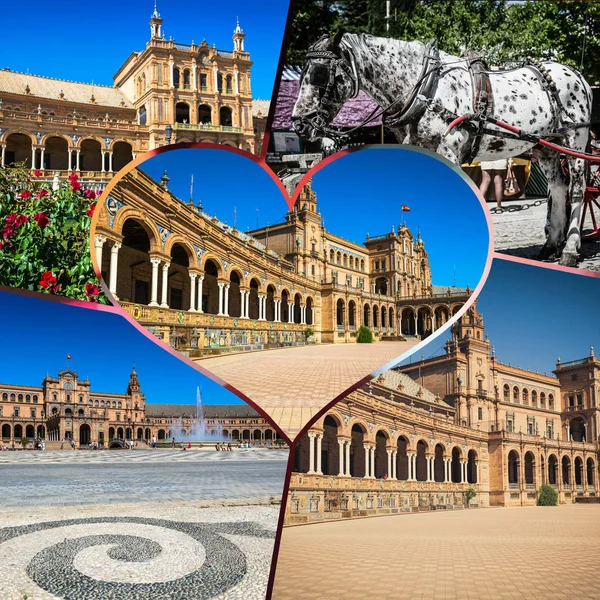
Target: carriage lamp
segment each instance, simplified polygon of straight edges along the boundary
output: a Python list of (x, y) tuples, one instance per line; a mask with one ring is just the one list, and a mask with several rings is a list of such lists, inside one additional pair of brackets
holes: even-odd
[(165, 133), (166, 137), (167, 145), (170, 145), (172, 137), (173, 132), (173, 128), (171, 124), (167, 124), (166, 128), (165, 129)]

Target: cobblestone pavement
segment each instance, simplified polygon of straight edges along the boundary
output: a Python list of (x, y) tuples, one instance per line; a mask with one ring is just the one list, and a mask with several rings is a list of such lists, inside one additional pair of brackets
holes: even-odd
[[(498, 252), (529, 259), (538, 260), (538, 255), (545, 242), (544, 226), (546, 222), (547, 204), (543, 202), (540, 206), (517, 212), (506, 212), (499, 214), (492, 214), (492, 220), (494, 225), (495, 241), (495, 250)], [(578, 268), (600, 272), (600, 256), (594, 256), (600, 253), (600, 241), (582, 242), (581, 253), (581, 259)], [(532, 200), (518, 201), (503, 202), (503, 208), (508, 208), (512, 206), (520, 206), (525, 202), (532, 204)], [(586, 228), (591, 225), (586, 218)]]
[(358, 381), (390, 361), (395, 359), (416, 345), (417, 339), (404, 342), (383, 342), (371, 344), (348, 344), (308, 346), (218, 357), (200, 360), (199, 364), (209, 370), (247, 396), (268, 413), (292, 439), (310, 419), (315, 414), (336, 397)]
[(4, 452), (0, 454), (2, 491), (0, 495), (0, 507), (17, 506), (73, 506), (82, 504), (163, 501), (202, 500), (224, 498), (281, 497), (288, 455), (288, 450), (238, 450), (231, 452), (188, 451), (184, 452), (167, 450), (107, 451)]
[(206, 598), (264, 600), (267, 585), (279, 508), (268, 505), (200, 507), (188, 502), (150, 503), (41, 508), (16, 508), (3, 510), (0, 516), (0, 597), (4, 600), (47, 600), (61, 598), (72, 600), (109, 600), (198, 600)]
[(321, 599), (467, 600), (593, 600), (600, 598), (600, 583), (593, 565), (600, 550), (600, 505), (568, 505), (557, 507), (529, 507), (470, 510), (371, 518), (286, 528), (283, 533), (273, 596), (274, 600)]
[(0, 536), (0, 599), (5, 600), (44, 600), (58, 598), (73, 600), (196, 600), (214, 598), (263, 600), (266, 591), (288, 455), (288, 450), (237, 450), (230, 453), (205, 450), (178, 451), (160, 450), (9, 452), (1, 453)]

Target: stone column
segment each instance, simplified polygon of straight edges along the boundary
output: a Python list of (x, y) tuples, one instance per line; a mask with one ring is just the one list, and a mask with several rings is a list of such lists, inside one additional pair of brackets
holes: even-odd
[(80, 171), (80, 154), (81, 150), (80, 148), (76, 148), (76, 171)]
[(301, 306), (301, 324), (306, 324), (306, 306)]
[[(4, 144), (0, 144), (1, 148), (1, 165), (4, 166), (5, 166), (5, 159), (6, 147), (6, 143), (2, 143)], [(70, 155), (69, 153), (69, 157), (70, 159)]]
[(392, 479), (396, 480), (397, 478), (397, 450), (393, 450), (392, 453)]
[(249, 289), (246, 293), (246, 314), (247, 318), (251, 318), (249, 316), (249, 301), (250, 293)]
[(101, 172), (105, 172), (105, 158), (106, 152), (105, 150), (101, 150)]
[(109, 289), (112, 295), (117, 299), (116, 291), (117, 283), (118, 256), (118, 252), (121, 246), (121, 242), (115, 242), (111, 249), (110, 264), (109, 285)]
[(100, 235), (95, 235), (94, 241), (95, 241), (96, 260), (97, 260), (99, 271), (101, 271), (102, 267), (102, 256), (103, 246), (106, 241), (106, 236)]
[(31, 169), (35, 169), (36, 168), (35, 164), (36, 158), (36, 152), (37, 148), (36, 147), (32, 145), (31, 156)]
[(364, 447), (365, 457), (365, 471), (364, 478), (370, 478), (369, 472), (370, 468), (370, 449), (369, 445)]
[(240, 318), (246, 318), (245, 311), (245, 291), (240, 289), (240, 306), (241, 304), (240, 313)]
[(387, 473), (388, 478), (392, 478), (392, 452), (390, 449), (386, 449), (387, 459)]
[(344, 447), (345, 441), (343, 440), (338, 439), (339, 464), (338, 475), (338, 476), (342, 476), (345, 475), (344, 468)]
[(427, 476), (426, 480), (427, 482), (431, 482), (434, 480), (433, 475), (433, 458), (435, 457), (430, 456), (426, 456), (427, 470)]
[(229, 293), (230, 285), (225, 285), (224, 288), (224, 311), (225, 316), (229, 316), (229, 311), (228, 313), (229, 305)]
[[(476, 483), (478, 484), (480, 483), (479, 468), (479, 462), (478, 458), (475, 462), (476, 472)], [(538, 471), (540, 470), (539, 468)]]
[(44, 170), (44, 159), (45, 147), (42, 146), (40, 150), (41, 150), (40, 165), (40, 169), (43, 170)]
[(293, 323), (294, 321), (294, 302), (288, 302), (288, 323)]
[(418, 320), (417, 313), (415, 313), (414, 321), (415, 329), (415, 336), (418, 335)]
[(162, 287), (161, 302), (160, 306), (164, 308), (169, 308), (167, 300), (168, 290), (168, 270), (170, 266), (170, 263), (164, 262), (162, 268)]
[(202, 303), (202, 299), (203, 283), (204, 275), (199, 275), (198, 278), (198, 284), (197, 305), (197, 312), (199, 313), (203, 313)]
[(351, 476), (350, 467), (350, 455), (351, 441), (346, 441), (345, 444), (345, 451), (346, 461), (345, 466), (346, 470), (345, 475), (349, 477)]
[(372, 445), (370, 455), (371, 453), (370, 460), (371, 458), (370, 474), (370, 478), (375, 478), (375, 446), (373, 446)]
[(108, 150), (110, 151), (107, 151), (109, 160), (109, 166), (108, 170), (109, 172), (113, 172), (113, 165), (112, 161), (113, 157), (113, 153), (112, 150)]
[(223, 291), (225, 284), (220, 282), (218, 283), (219, 293), (219, 305), (218, 316), (223, 316)]
[(308, 474), (314, 474), (314, 440), (315, 434), (312, 432), (308, 432), (309, 444), (309, 467)]
[(322, 467), (321, 463), (322, 457), (321, 453), (322, 449), (322, 442), (323, 434), (317, 434), (316, 436), (317, 448), (316, 447), (317, 456), (316, 473), (318, 474), (322, 474)]
[(189, 312), (196, 312), (196, 300), (195, 296), (196, 288), (196, 283), (197, 273), (189, 273), (190, 281), (190, 303)]
[(258, 297), (259, 301), (259, 316), (258, 320), (262, 321), (266, 320), (266, 297), (264, 296), (260, 296)]

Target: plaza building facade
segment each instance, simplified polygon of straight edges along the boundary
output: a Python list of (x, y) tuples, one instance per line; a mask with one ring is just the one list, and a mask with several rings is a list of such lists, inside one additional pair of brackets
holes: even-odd
[[(75, 371), (68, 368), (59, 372), (57, 377), (45, 376), (41, 386), (29, 386), (0, 383), (0, 433), (2, 446), (20, 448), (39, 440), (45, 440), (48, 450), (71, 446), (63, 441), (71, 440), (82, 449), (95, 443), (102, 447), (123, 447), (127, 439), (143, 445), (148, 444), (155, 436), (158, 441), (167, 441), (192, 432), (200, 424), (196, 404), (148, 404), (142, 390), (136, 370), (132, 369), (125, 394), (92, 391), (89, 379), (80, 379)], [(204, 430), (218, 433), (223, 439), (235, 441), (243, 440), (255, 443), (268, 443), (279, 439), (279, 435), (263, 417), (247, 404), (234, 405), (205, 405), (203, 412)]]
[(326, 231), (310, 182), (301, 192), (292, 211), (285, 215), (285, 222), (268, 228), (244, 232), (206, 214), (198, 204), (180, 200), (168, 190), (169, 178), (166, 172), (158, 183), (140, 169), (134, 169), (116, 185), (100, 208), (100, 216), (94, 235), (96, 261), (105, 282), (125, 310), (158, 337), (190, 355), (303, 344), (308, 340), (317, 343), (353, 343), (361, 324), (371, 328), (377, 340), (429, 335), (456, 313), (469, 296), (471, 291), (456, 288), (435, 294), (426, 248), (419, 235), (416, 240), (406, 226), (366, 241), (364, 245), (355, 244)]
[(535, 504), (539, 487), (550, 484), (559, 494), (559, 502), (592, 501), (600, 496), (598, 480), (600, 364), (592, 348), (587, 358), (568, 362), (558, 361), (552, 376), (500, 362), (485, 334), (483, 318), (474, 304), (452, 328), (452, 335), (441, 355), (406, 364), (388, 372), (344, 399), (315, 423), (297, 446), (286, 516), (287, 524), (360, 515), (387, 514), (400, 511), (464, 506), (467, 487), (477, 492), (474, 503), (480, 506), (515, 506)]
[(169, 143), (186, 142), (209, 142), (223, 144), (255, 153), (260, 152), (268, 111), (268, 101), (258, 101), (255, 108), (252, 97), (250, 69), (252, 64), (249, 53), (245, 49), (245, 35), (238, 22), (234, 32), (232, 50), (220, 50), (204, 41), (187, 45), (166, 39), (162, 32), (162, 20), (156, 8), (150, 20), (150, 39), (142, 51), (132, 53), (115, 74), (113, 86), (75, 82), (16, 72), (7, 68), (0, 70), (0, 156), (3, 166), (24, 162), (27, 168), (43, 171), (45, 177), (65, 177), (72, 171), (78, 172), (84, 182), (106, 183), (118, 171), (139, 154)]

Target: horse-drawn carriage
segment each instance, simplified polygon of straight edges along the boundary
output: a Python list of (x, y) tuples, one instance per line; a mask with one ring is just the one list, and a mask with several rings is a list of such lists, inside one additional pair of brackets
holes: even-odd
[[(582, 229), (587, 217), (592, 223), (592, 230), (583, 237), (598, 236), (599, 184), (597, 169), (585, 167), (600, 162), (600, 158), (589, 147), (593, 100), (591, 88), (580, 73), (571, 67), (551, 61), (539, 62), (531, 58), (524, 59), (519, 65), (501, 70), (489, 70), (481, 58), (473, 54), (454, 56), (437, 50), (435, 43), (408, 42), (362, 34), (340, 34), (324, 36), (309, 49), (301, 78), (299, 95), (292, 114), (292, 123), (297, 134), (304, 139), (343, 138), (379, 117), (400, 143), (417, 145), (433, 150), (456, 165), (480, 160), (491, 161), (517, 156), (537, 146), (541, 151), (538, 162), (548, 181), (549, 212), (546, 224), (546, 242), (540, 254), (541, 259), (560, 258), (561, 265), (577, 265)], [(348, 99), (356, 98), (362, 89), (378, 106), (359, 126), (349, 131), (340, 131), (330, 125)]]

